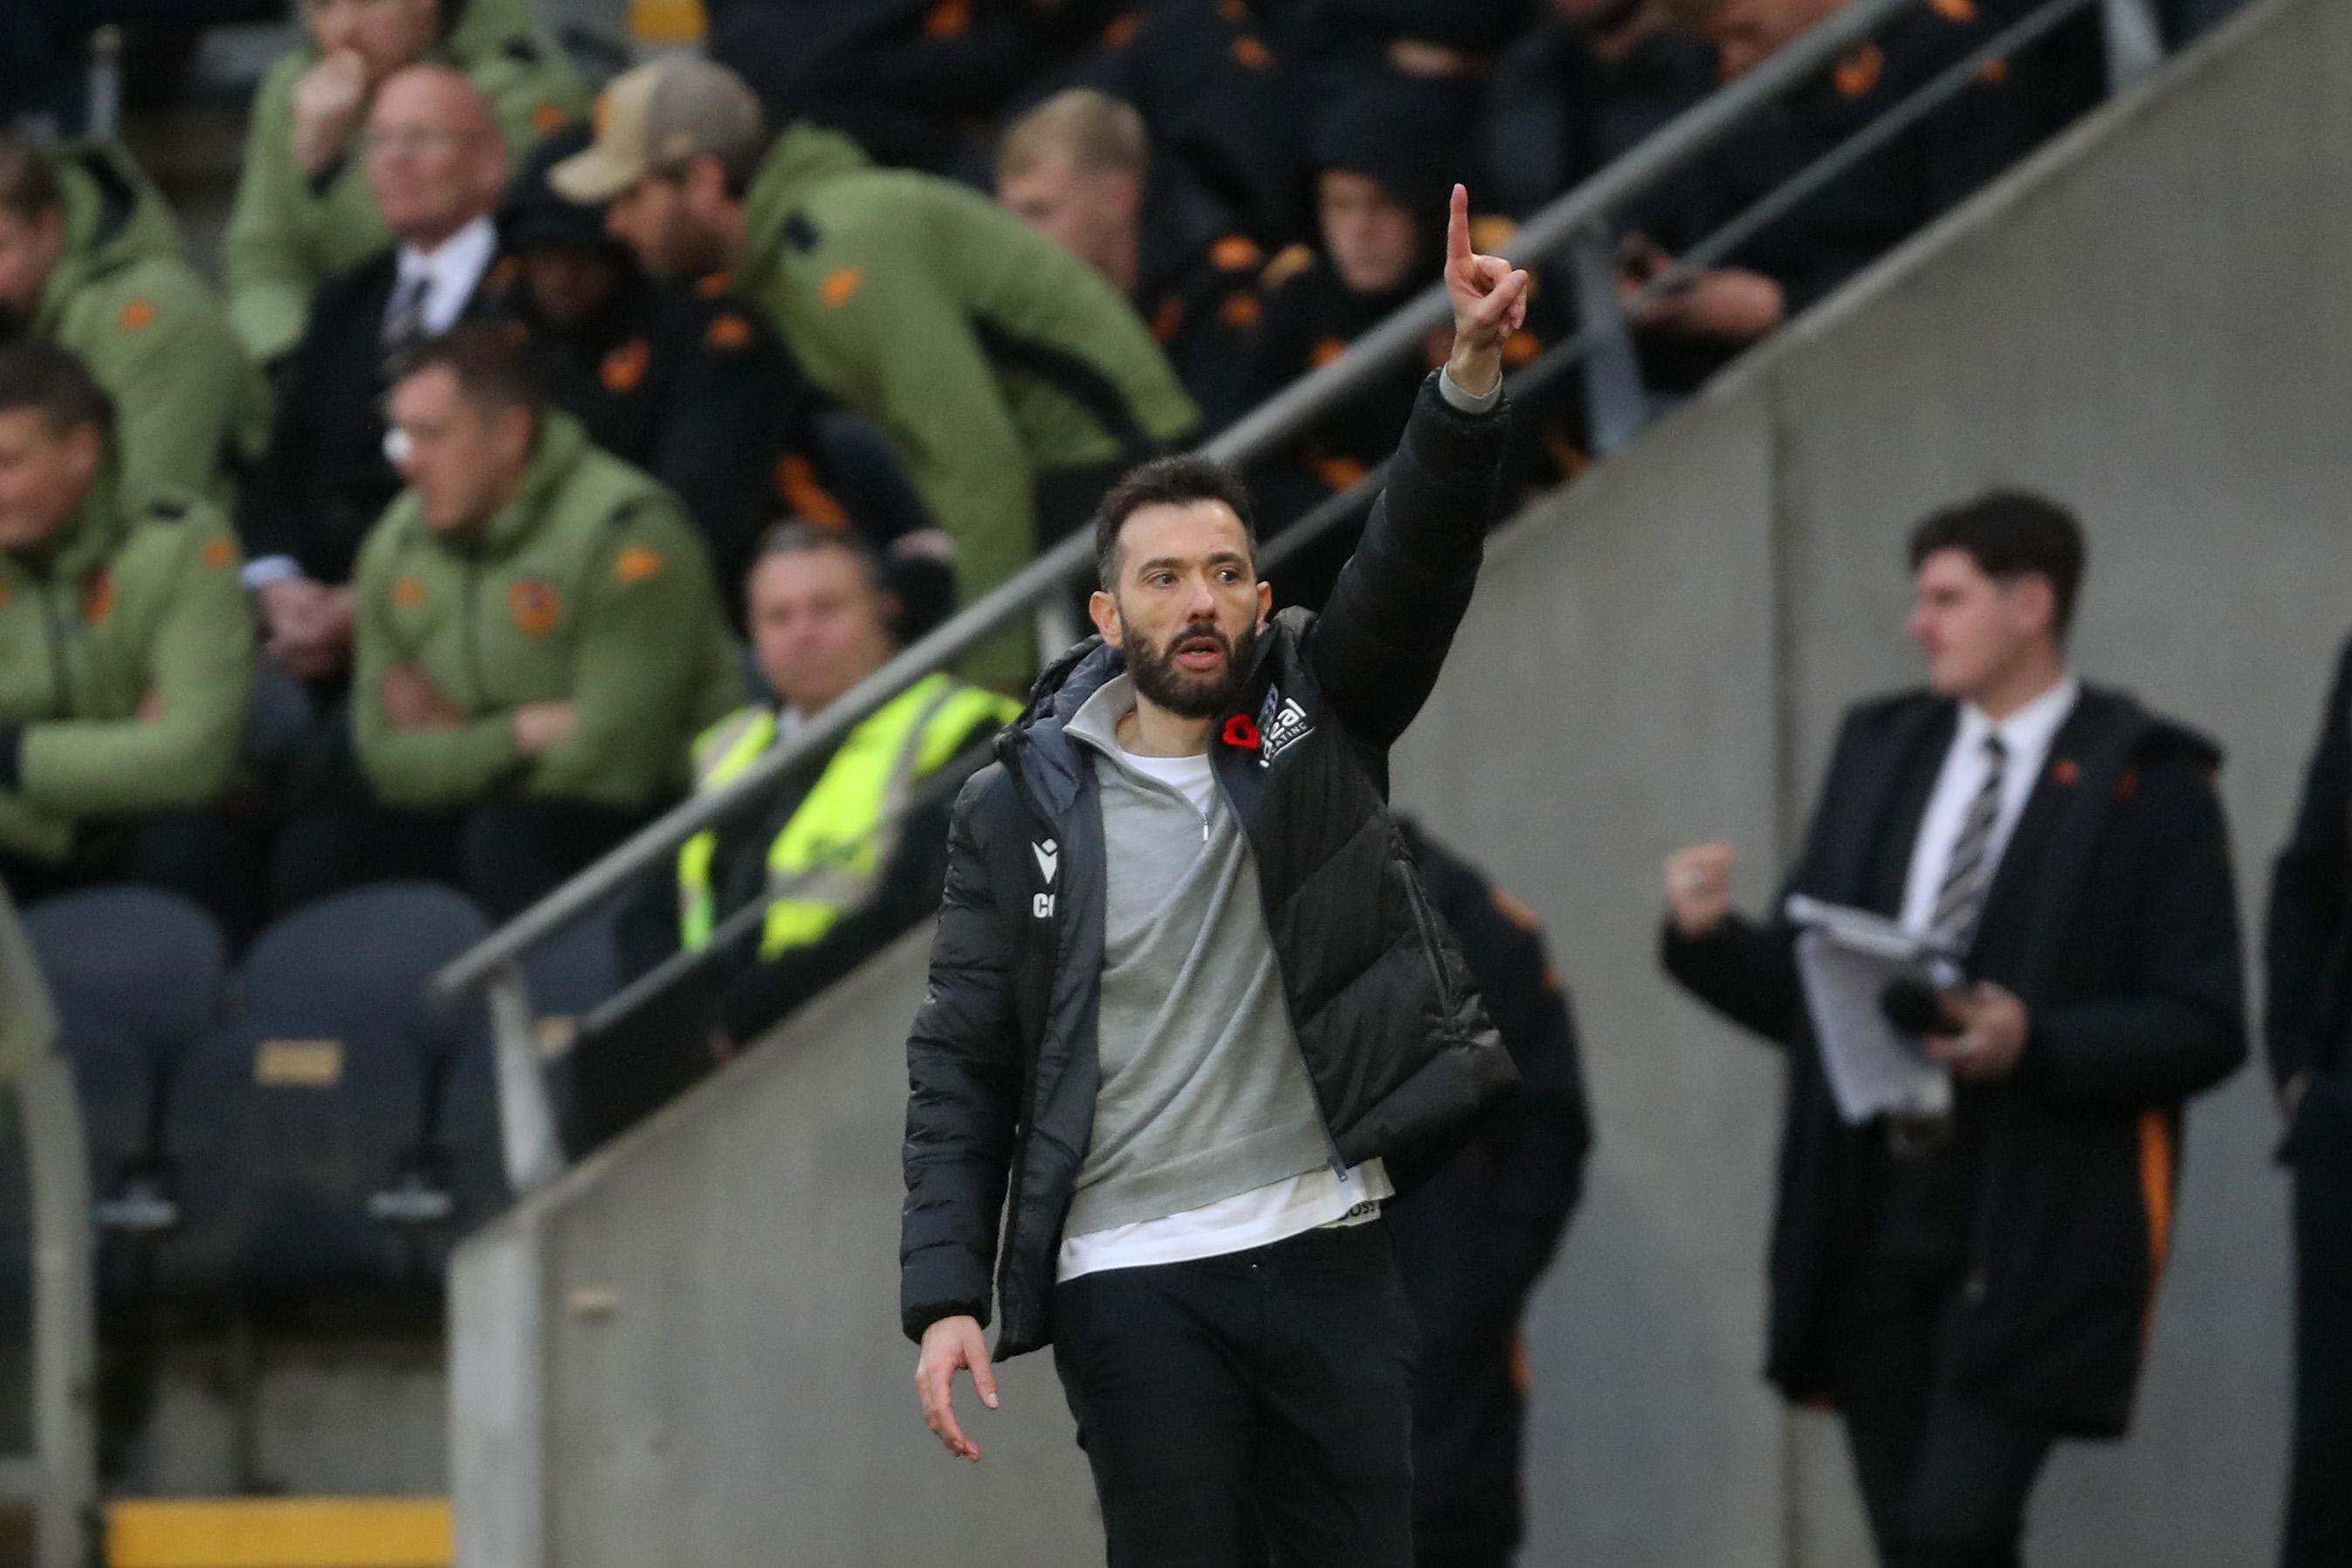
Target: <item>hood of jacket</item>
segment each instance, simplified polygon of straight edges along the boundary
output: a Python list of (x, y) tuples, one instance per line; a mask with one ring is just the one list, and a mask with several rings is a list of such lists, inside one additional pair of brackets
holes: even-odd
[(176, 222), (161, 193), (126, 149), (113, 143), (82, 142), (61, 145), (51, 155), (66, 212), (67, 236), (58, 261), (45, 283), (35, 320), (36, 331), (48, 331), (68, 300), (87, 284), (141, 260), (154, 258), (178, 258), (183, 251)]
[(835, 177), (874, 169), (875, 165), (852, 137), (803, 121), (793, 121), (775, 139), (759, 169), (745, 199), (746, 250), (740, 271), (746, 283), (756, 286), (780, 265), (790, 218), (822, 184)]

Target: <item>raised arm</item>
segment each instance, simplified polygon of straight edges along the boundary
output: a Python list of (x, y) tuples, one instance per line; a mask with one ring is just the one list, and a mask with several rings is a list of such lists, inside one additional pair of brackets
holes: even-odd
[(1468, 242), (1467, 191), (1458, 184), (1452, 195), (1445, 279), (1454, 315), (1454, 344), (1446, 368), (1425, 384), (1357, 552), (1344, 567), (1315, 630), (1310, 651), (1324, 693), (1351, 734), (1383, 748), (1403, 732), (1431, 693), (1474, 589), (1507, 429), (1501, 397), (1502, 346), (1525, 320), (1528, 275), (1500, 258), (1475, 254)]

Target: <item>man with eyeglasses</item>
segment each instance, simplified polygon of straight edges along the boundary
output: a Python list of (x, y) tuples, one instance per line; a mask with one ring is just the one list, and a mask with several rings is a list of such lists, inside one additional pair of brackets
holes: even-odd
[(383, 90), (403, 68), (426, 61), (463, 73), (488, 101), (504, 142), (518, 155), (585, 109), (587, 97), (564, 56), (533, 33), (525, 0), (299, 0), (309, 42), (277, 63), (257, 92), (225, 253), (232, 320), (251, 357), (268, 366), (293, 350), (302, 335), (313, 294), (324, 282), (362, 264), (392, 243), (396, 225), (379, 210), (361, 145)]
[[(296, 786), (305, 811), (358, 788), (335, 714), (347, 679), (352, 636), (352, 570), (361, 543), (403, 486), (386, 447), (385, 400), (402, 354), (464, 321), (501, 313), (490, 279), (499, 245), (494, 216), (502, 195), (507, 155), (490, 100), (463, 74), (445, 65), (416, 65), (397, 72), (379, 89), (361, 143), (373, 200), (396, 237), (396, 247), (320, 290), (308, 330), (288, 363), (269, 451), (246, 488), (239, 521), (249, 563), (246, 570), (270, 666), (307, 686), (323, 722)], [(349, 875), (312, 857), (287, 863), (273, 879), (275, 901), (288, 906)]]

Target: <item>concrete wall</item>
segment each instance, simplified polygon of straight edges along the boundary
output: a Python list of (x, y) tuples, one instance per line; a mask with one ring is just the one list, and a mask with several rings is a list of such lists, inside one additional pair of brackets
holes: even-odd
[[(1843, 705), (1917, 674), (1902, 636), (1901, 533), (1923, 510), (1999, 480), (2043, 486), (2081, 508), (2094, 544), (2079, 663), (2220, 736), (2250, 912), (2287, 815), (2335, 641), (2352, 616), (2352, 444), (2338, 434), (2352, 380), (2351, 9), (2327, 0), (2271, 0), (2148, 92), (2079, 132), (1786, 336), (1502, 541), (1441, 692), (1397, 756), (1398, 796), (1540, 910), (1580, 1001), (1601, 1141), (1585, 1211), (1533, 1310), (1532, 1565), (1845, 1565), (1868, 1562), (1834, 1430), (1786, 1415), (1760, 1385), (1761, 1268), (1780, 1076), (1771, 1055), (1709, 1022), (1659, 979), (1653, 954), (1656, 863), (1678, 842), (1719, 834), (1742, 846), (1748, 900), (1769, 888)], [(1083, 1470), (1045, 1363), (1015, 1363), (978, 1470), (946, 1462), (919, 1426), (893, 1315), (901, 1031), (920, 987), (919, 936), (637, 1136), (484, 1233), (457, 1262), (454, 1465), (466, 1568), (761, 1558), (797, 1564), (1098, 1562)], [(2032, 1556), (2038, 1563), (2245, 1564), (2271, 1554), (2285, 1413), (2284, 1184), (2263, 1161), (2272, 1132), (2263, 1088), (2248, 1074), (2197, 1109), (2179, 1237), (2137, 1436), (2123, 1446), (2063, 1453), (2036, 1503)]]
[[(1506, 877), (1545, 917), (1580, 1005), (1601, 1137), (1590, 1201), (1529, 1326), (1538, 1380), (1532, 1448), (1533, 1563), (1866, 1563), (1840, 1443), (1808, 1418), (1785, 1432), (1754, 1379), (1761, 1351), (1757, 1276), (1780, 1079), (1766, 1053), (1711, 1022), (1660, 980), (1654, 961), (1656, 865), (1680, 841), (1722, 835), (1747, 856), (1738, 887), (1751, 908), (1769, 892), (1845, 703), (1918, 677), (1904, 636), (1903, 532), (1924, 510), (2000, 482), (2039, 486), (2079, 508), (2092, 540), (2078, 664), (2221, 739), (2250, 944), (2352, 600), (2352, 8), (2305, 0), (2263, 7), (2158, 90), (2086, 128), (1739, 369), (1584, 486), (1499, 542), (1473, 620), (1430, 712), (1400, 749), (1398, 796)], [(2247, 1564), (2273, 1552), (2286, 1417), (2285, 1184), (2265, 1158), (2275, 1132), (2263, 1083), (2249, 1072), (2195, 1110), (2178, 1242), (2134, 1438), (2063, 1453), (2036, 1502), (2032, 1557), (2042, 1563)]]

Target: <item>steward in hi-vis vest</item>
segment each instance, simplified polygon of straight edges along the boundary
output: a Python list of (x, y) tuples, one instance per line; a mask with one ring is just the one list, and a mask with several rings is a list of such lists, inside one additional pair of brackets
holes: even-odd
[[(923, 786), (961, 758), (970, 758), (1018, 712), (1018, 704), (940, 673), (919, 681), (856, 725), (827, 756), (794, 772), (763, 806), (739, 813), (683, 846), (677, 860), (675, 940), (678, 950), (703, 950), (731, 914), (770, 899), (757, 923), (713, 970), (719, 1025), (733, 1041), (747, 1042), (935, 910), (942, 883), (949, 798)], [(694, 743), (696, 791), (720, 790), (884, 665), (897, 652), (896, 605), (875, 556), (861, 539), (802, 521), (775, 528), (761, 542), (749, 576), (747, 617), (756, 662), (779, 701), (749, 704), (707, 730)]]
[[(846, 915), (872, 904), (906, 834), (906, 808), (921, 783), (1018, 713), (1012, 701), (939, 673), (918, 683), (852, 730), (767, 845), (765, 853), (730, 879), (755, 897), (762, 888), (775, 893), (758, 928), (757, 957), (763, 963), (824, 941)], [(696, 743), (697, 791), (717, 790), (742, 774), (778, 741), (781, 728), (776, 710), (754, 703), (711, 728)], [(680, 945), (697, 951), (709, 944), (717, 919), (714, 871), (722, 837), (716, 829), (698, 834), (680, 849), (677, 865)]]
[[(937, 673), (912, 685), (851, 729), (830, 752), (793, 769), (755, 801), (680, 847), (672, 876), (647, 879), (616, 937), (624, 973), (641, 975), (677, 952), (719, 949), (703, 967), (619, 1022), (581, 1040), (572, 1054), (574, 1150), (591, 1149), (687, 1088), (737, 1043), (747, 1044), (934, 912), (945, 879), (947, 824), (959, 778), (990, 754), (986, 742), (1019, 712), (1017, 703)], [(802, 520), (772, 528), (754, 552), (748, 578), (748, 621), (754, 658), (772, 698), (744, 706), (707, 729), (693, 744), (696, 791), (724, 790), (885, 666), (898, 650), (897, 605), (874, 551), (860, 536)]]

